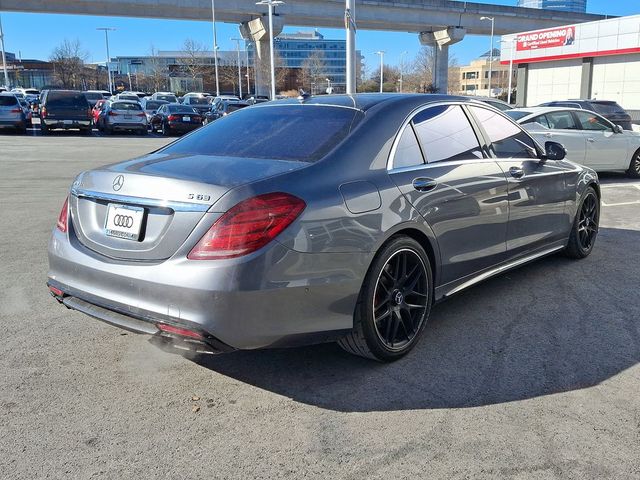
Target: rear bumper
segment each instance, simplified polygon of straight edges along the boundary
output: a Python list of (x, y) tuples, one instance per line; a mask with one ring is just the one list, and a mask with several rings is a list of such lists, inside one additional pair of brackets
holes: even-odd
[(19, 118), (18, 119), (12, 120), (0, 120), (0, 128), (25, 128), (26, 124), (24, 120), (23, 120)]
[(174, 122), (168, 122), (167, 125), (168, 126), (170, 130), (177, 131), (186, 132), (191, 131), (203, 125), (199, 124), (190, 124)]
[(173, 258), (154, 264), (113, 261), (88, 249), (55, 229), (49, 245), (49, 264), (48, 283), (68, 295), (61, 301), (68, 306), (115, 325), (142, 333), (154, 333), (155, 324), (162, 322), (199, 329), (215, 341), (221, 351), (304, 344), (335, 340), (352, 328), (354, 311), (362, 281), (370, 260), (369, 254), (305, 254), (291, 250), (276, 242), (255, 253), (239, 259), (212, 261), (194, 261), (183, 258)]
[(108, 128), (115, 130), (147, 130), (147, 124), (139, 122), (135, 123), (107, 123)]
[(84, 120), (55, 119), (54, 119), (46, 118), (40, 121), (49, 128), (68, 129), (87, 128), (91, 126), (91, 120), (88, 119)]

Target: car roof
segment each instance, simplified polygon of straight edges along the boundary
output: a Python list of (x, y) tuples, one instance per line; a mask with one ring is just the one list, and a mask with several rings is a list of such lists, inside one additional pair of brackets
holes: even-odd
[(584, 110), (579, 108), (569, 107), (540, 106), (534, 107), (524, 107), (518, 108), (511, 110), (514, 112), (527, 112), (531, 114), (539, 114), (557, 111), (571, 111), (584, 112)]
[(269, 102), (270, 105), (301, 104), (310, 105), (321, 105), (341, 107), (351, 107), (362, 111), (366, 111), (374, 107), (384, 103), (388, 105), (410, 103), (422, 104), (449, 101), (457, 101), (465, 103), (472, 103), (470, 97), (436, 94), (425, 94), (413, 93), (409, 94), (395, 93), (361, 93), (352, 95), (342, 94), (311, 96), (303, 100), (296, 98), (285, 99)]

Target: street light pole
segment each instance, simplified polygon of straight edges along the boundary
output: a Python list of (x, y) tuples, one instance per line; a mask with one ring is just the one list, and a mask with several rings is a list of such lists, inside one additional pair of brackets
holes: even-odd
[(480, 20), (487, 20), (491, 21), (491, 25), (490, 48), (490, 57), (489, 72), (488, 87), (489, 93), (489, 97), (491, 97), (492, 75), (493, 54), (494, 40), (494, 31), (495, 17), (489, 17), (483, 16)]
[(249, 97), (251, 93), (250, 84), (250, 76), (249, 57), (249, 53), (247, 45), (245, 43), (246, 63), (246, 69), (247, 89), (247, 94)]
[(231, 38), (231, 40), (236, 42), (237, 58), (238, 66), (238, 70), (239, 92), (239, 98), (242, 99), (242, 78), (241, 71), (240, 50), (240, 44), (239, 42), (244, 39), (235, 38)]
[(218, 65), (217, 50), (218, 52), (217, 37), (216, 31), (215, 8), (215, 0), (211, 0), (212, 18), (213, 43), (214, 66), (215, 72), (216, 96), (220, 96), (219, 82)]
[(346, 93), (350, 95), (356, 93), (356, 60), (355, 37), (356, 33), (355, 12), (355, 0), (346, 0), (345, 13), (346, 45)]
[(106, 51), (107, 54), (106, 65), (108, 77), (108, 86), (110, 94), (113, 94), (113, 85), (111, 76), (110, 63), (110, 54), (109, 50), (108, 31), (115, 31), (115, 28), (107, 27), (100, 27), (95, 30), (100, 30), (104, 31), (105, 35)]
[(403, 90), (403, 56), (407, 54), (408, 53), (407, 51), (403, 51), (400, 55), (400, 74), (399, 78), (400, 92), (401, 94)]
[(4, 44), (4, 37), (1, 20), (0, 18), (0, 43), (2, 58), (3, 69), (4, 75), (5, 87), (8, 91), (9, 85), (9, 81), (6, 60)]
[(517, 35), (511, 39), (509, 70), (508, 93), (507, 102), (509, 105), (511, 104), (512, 88), (513, 66), (514, 56), (514, 51), (516, 47)]
[(270, 63), (271, 85), (271, 100), (275, 100), (276, 96), (275, 73), (274, 45), (273, 26), (273, 10), (274, 6), (281, 5), (285, 3), (280, 0), (262, 0), (256, 3), (258, 5), (268, 5), (269, 38), (270, 44)]
[(385, 51), (379, 50), (381, 51), (374, 52), (374, 54), (380, 55), (380, 83), (379, 92), (383, 94), (383, 75), (384, 61), (384, 57)]

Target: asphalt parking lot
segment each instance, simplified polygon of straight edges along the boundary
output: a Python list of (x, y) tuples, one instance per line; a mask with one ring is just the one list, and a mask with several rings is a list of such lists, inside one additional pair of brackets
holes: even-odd
[(0, 134), (0, 324), (3, 334), (0, 350), (0, 479), (256, 478), (381, 479), (408, 478), (626, 479), (640, 477), (640, 183), (618, 175), (604, 175), (601, 231), (592, 257), (577, 263), (556, 255), (483, 283), (435, 307), (423, 341), (408, 357), (387, 366), (350, 356), (334, 345), (238, 353), (190, 359), (156, 349), (145, 336), (132, 335), (57, 305), (46, 290), (46, 243), (71, 181), (79, 171), (151, 151), (171, 140), (151, 136), (107, 138), (66, 133), (43, 137)]

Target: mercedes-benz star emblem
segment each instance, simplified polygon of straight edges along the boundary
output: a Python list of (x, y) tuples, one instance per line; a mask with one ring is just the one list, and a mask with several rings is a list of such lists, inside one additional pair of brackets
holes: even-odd
[(114, 190), (114, 191), (118, 191), (122, 188), (124, 181), (124, 176), (122, 175), (118, 175), (114, 180), (112, 185)]

